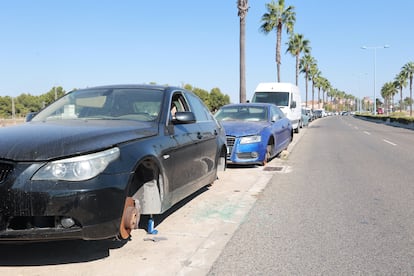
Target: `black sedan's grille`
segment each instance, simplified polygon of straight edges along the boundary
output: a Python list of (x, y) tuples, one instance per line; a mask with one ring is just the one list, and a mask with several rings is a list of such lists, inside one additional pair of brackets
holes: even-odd
[(227, 144), (227, 158), (230, 158), (231, 156), (232, 151), (235, 141), (235, 137), (231, 136), (226, 136)]
[(8, 176), (13, 170), (13, 166), (10, 164), (4, 163), (0, 163), (0, 183), (1, 183), (6, 180)]

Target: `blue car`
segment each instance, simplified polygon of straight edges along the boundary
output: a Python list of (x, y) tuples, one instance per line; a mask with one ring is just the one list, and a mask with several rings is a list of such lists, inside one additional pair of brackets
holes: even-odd
[(267, 103), (242, 103), (240, 104), (232, 104), (226, 105), (220, 108), (215, 115), (215, 118), (220, 121), (226, 132), (227, 146), (227, 164), (264, 165), (275, 156), (288, 147), (293, 137), (293, 129), (290, 121), (276, 105)]

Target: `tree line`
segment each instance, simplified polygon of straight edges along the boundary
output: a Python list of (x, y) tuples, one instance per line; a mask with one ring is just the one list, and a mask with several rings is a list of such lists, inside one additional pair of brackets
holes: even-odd
[[(296, 21), (296, 14), (295, 7), (291, 5), (286, 5), (284, 0), (279, 0), (276, 2), (272, 0), (271, 2), (266, 4), (266, 8), (267, 12), (262, 15), (261, 22), (260, 31), (266, 34), (276, 32), (276, 56), (277, 82), (281, 81), (280, 73), (281, 69), (281, 51), (282, 37), (283, 29), (289, 35), (286, 53), (288, 53), (296, 59), (296, 85), (298, 85), (299, 74), (303, 74), (305, 79), (305, 104), (308, 108), (308, 83), (311, 82), (311, 94), (312, 92), (311, 108), (315, 109), (315, 88), (318, 92), (317, 99), (317, 108), (324, 107), (328, 110), (343, 110), (347, 108), (355, 107), (356, 97), (332, 86), (329, 80), (323, 76), (316, 59), (311, 53), (310, 41), (302, 34), (295, 32), (294, 28)], [(389, 91), (381, 96), (387, 101), (396, 94), (395, 90), (400, 92), (400, 102), (399, 106), (401, 112), (405, 102), (410, 106), (410, 116), (412, 116), (412, 82), (414, 70), (414, 62), (408, 62), (402, 69), (394, 81), (384, 85), (384, 91)], [(237, 0), (238, 15), (240, 18), (240, 102), (244, 102), (246, 98), (245, 83), (245, 63), (244, 42), (245, 18), (249, 8), (248, 0)], [(410, 82), (410, 96), (403, 101), (402, 96), (402, 90), (407, 84), (408, 79)], [(377, 101), (380, 99), (373, 99)]]
[[(414, 62), (409, 62), (402, 66), (400, 71), (395, 77), (393, 81), (386, 82), (381, 89), (381, 95), (384, 99), (385, 103), (384, 103), (386, 111), (393, 109), (394, 105), (394, 96), (399, 93), (400, 97), (398, 104), (401, 113), (405, 107), (408, 106), (410, 111), (410, 116), (413, 116), (412, 111), (413, 113), (412, 107), (413, 103), (412, 92), (413, 81), (414, 71)], [(410, 96), (403, 99), (403, 95), (402, 91), (407, 85), (408, 83), (409, 85)]]
[[(0, 96), (0, 118), (6, 119), (15, 118), (22, 118), (31, 112), (37, 112), (57, 99), (63, 96), (67, 92), (60, 86), (58, 87), (53, 87), (47, 92), (38, 96), (32, 95), (29, 93), (23, 93), (16, 97), (6, 96)], [(189, 84), (186, 84), (182, 86), (188, 90), (192, 91), (203, 100), (203, 101), (212, 112), (215, 111), (224, 105), (230, 103), (230, 96), (223, 94), (219, 88), (214, 88), (209, 92), (203, 89), (195, 87)]]

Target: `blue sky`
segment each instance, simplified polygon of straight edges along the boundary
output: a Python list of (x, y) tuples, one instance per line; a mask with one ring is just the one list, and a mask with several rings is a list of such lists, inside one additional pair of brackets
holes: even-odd
[[(39, 95), (49, 91), (54, 86), (61, 86), (66, 90), (98, 85), (128, 83), (156, 83), (180, 86), (185, 83), (210, 91), (214, 86), (230, 96), (232, 102), (239, 102), (239, 19), (237, 15), (236, 0), (187, 1), (89, 0), (58, 1), (54, 0), (16, 0), (0, 2), (0, 96), (17, 96), (23, 93)], [(358, 97), (373, 96), (374, 84), (374, 50), (362, 50), (361, 46), (374, 46), (391, 45), (386, 49), (378, 49), (376, 57), (376, 90), (378, 96), (383, 83), (393, 80), (404, 64), (414, 60), (414, 28), (412, 23), (414, 2), (410, 0), (385, 1), (381, 0), (347, 1), (316, 0), (312, 1), (286, 0), (286, 5), (294, 5), (296, 13), (295, 32), (302, 34), (308, 40), (323, 76), (328, 79), (333, 87)], [(265, 4), (271, 1), (250, 0), (246, 23), (246, 77), (247, 99), (251, 99), (254, 90), (258, 83), (276, 81), (275, 47), (276, 33), (265, 35), (259, 31), (261, 17), (266, 11)], [(285, 52), (288, 37), (284, 31), (282, 39), (283, 47), (282, 52), (281, 81), (286, 82), (295, 82), (295, 59)], [(304, 78), (301, 74), (299, 82), (303, 97), (305, 92)], [(406, 87), (404, 97), (410, 92)]]

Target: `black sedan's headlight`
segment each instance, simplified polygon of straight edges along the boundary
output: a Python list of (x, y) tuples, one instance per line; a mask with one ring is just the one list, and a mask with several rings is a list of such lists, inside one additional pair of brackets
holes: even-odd
[(109, 163), (117, 159), (120, 155), (119, 148), (112, 148), (104, 151), (86, 155), (66, 159), (49, 162), (42, 167), (32, 176), (32, 180), (53, 180), (76, 181), (82, 181), (90, 179), (96, 176), (105, 170)]

